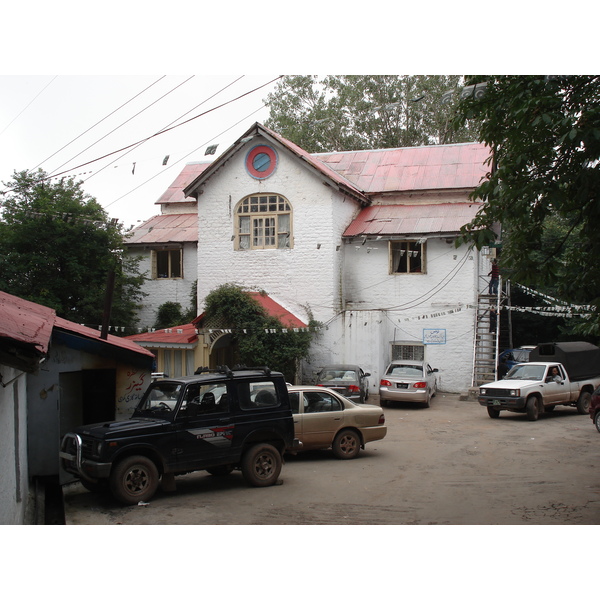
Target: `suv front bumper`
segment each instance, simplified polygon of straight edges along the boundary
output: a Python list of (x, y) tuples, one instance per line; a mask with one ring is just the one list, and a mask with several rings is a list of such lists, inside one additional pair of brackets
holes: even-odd
[(76, 434), (70, 433), (63, 438), (59, 455), (63, 469), (83, 479), (94, 481), (101, 479), (109, 478), (112, 463), (105, 463), (83, 458), (82, 453), (82, 441), (80, 436)]

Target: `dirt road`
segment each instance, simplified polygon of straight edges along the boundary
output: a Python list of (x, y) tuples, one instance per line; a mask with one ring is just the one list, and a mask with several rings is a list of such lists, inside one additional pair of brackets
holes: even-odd
[(207, 525), (230, 524), (372, 524), (439, 524), (479, 525), (486, 524), (600, 524), (600, 476), (596, 463), (600, 437), (588, 416), (578, 415), (573, 408), (560, 407), (535, 422), (529, 422), (524, 415), (503, 412), (501, 418), (492, 420), (478, 403), (459, 400), (457, 395), (438, 394), (429, 410), (405, 404), (385, 409), (388, 432), (386, 439), (368, 445), (355, 461), (338, 461), (328, 452), (307, 453), (288, 458), (282, 470), (281, 485), (263, 489), (248, 488), (238, 472), (226, 477), (214, 477), (203, 472), (177, 477), (177, 492), (160, 492), (145, 506), (122, 507), (109, 497), (90, 493), (77, 484), (64, 487), (66, 524), (190, 524)]

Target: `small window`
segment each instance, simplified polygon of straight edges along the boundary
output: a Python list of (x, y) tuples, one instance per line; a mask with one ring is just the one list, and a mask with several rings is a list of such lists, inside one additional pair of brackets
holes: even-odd
[(392, 360), (424, 360), (424, 345), (398, 344), (392, 344), (391, 349), (392, 350), (391, 355)]
[(422, 274), (426, 272), (425, 265), (425, 254), (426, 244), (415, 241), (402, 241), (398, 242), (390, 242), (390, 274), (410, 274), (408, 273)]
[(278, 195), (247, 196), (238, 205), (236, 211), (237, 218), (236, 227), (236, 249), (241, 250), (264, 249), (285, 249), (291, 247), (291, 206), (286, 199)]
[(152, 252), (152, 279), (175, 278), (182, 278), (183, 274), (182, 265), (182, 249), (170, 249), (168, 250), (156, 250)]

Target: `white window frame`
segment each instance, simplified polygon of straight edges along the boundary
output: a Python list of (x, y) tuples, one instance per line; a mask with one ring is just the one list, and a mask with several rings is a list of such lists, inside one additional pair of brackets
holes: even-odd
[(235, 209), (235, 250), (277, 249), (289, 249), (293, 247), (292, 223), (292, 208), (290, 202), (283, 196), (279, 194), (252, 194), (239, 201)]

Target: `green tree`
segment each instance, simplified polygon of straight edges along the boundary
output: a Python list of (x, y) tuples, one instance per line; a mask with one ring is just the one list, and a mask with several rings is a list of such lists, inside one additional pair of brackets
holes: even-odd
[(401, 147), (469, 141), (474, 140), (473, 125), (467, 122), (460, 128), (451, 127), (454, 105), (459, 94), (447, 94), (460, 88), (461, 80), (460, 76), (332, 75), (320, 79), (316, 76), (286, 76), (277, 85), (276, 90), (267, 96), (266, 103), (271, 112), (265, 125), (310, 152), (319, 152)]
[(500, 223), (502, 228), (500, 268), (514, 280), (541, 290), (552, 289), (562, 300), (594, 306), (594, 313), (578, 328), (582, 333), (598, 335), (600, 331), (600, 238), (597, 225), (600, 214), (600, 76), (478, 76), (467, 78), (467, 84), (486, 82), (484, 95), (480, 98), (466, 98), (459, 103), (456, 124), (461, 127), (466, 120), (478, 123), (481, 140), (489, 145), (493, 155), (489, 176), (474, 192), (472, 196), (486, 201), (483, 208), (473, 222), (463, 228), (461, 242), (474, 243), (478, 248), (496, 241), (495, 225)]
[(0, 290), (55, 309), (58, 315), (71, 321), (93, 325), (102, 324), (108, 273), (114, 270), (115, 280), (110, 324), (116, 326), (133, 326), (137, 321), (135, 315), (144, 294), (140, 291), (145, 278), (138, 271), (139, 259), (131, 258), (123, 254), (124, 238), (121, 225), (108, 219), (107, 215), (97, 201), (82, 190), (82, 182), (65, 179), (51, 183), (42, 170), (34, 173), (15, 172), (12, 179), (0, 193), (2, 198), (0, 220)]
[(289, 381), (294, 378), (298, 361), (308, 355), (314, 329), (319, 325), (311, 319), (308, 331), (281, 331), (285, 328), (277, 318), (267, 315), (262, 306), (240, 287), (232, 284), (224, 284), (208, 294), (205, 300), (205, 313), (207, 322), (233, 331), (233, 343), (238, 346), (241, 363), (250, 366), (266, 366), (283, 373)]

